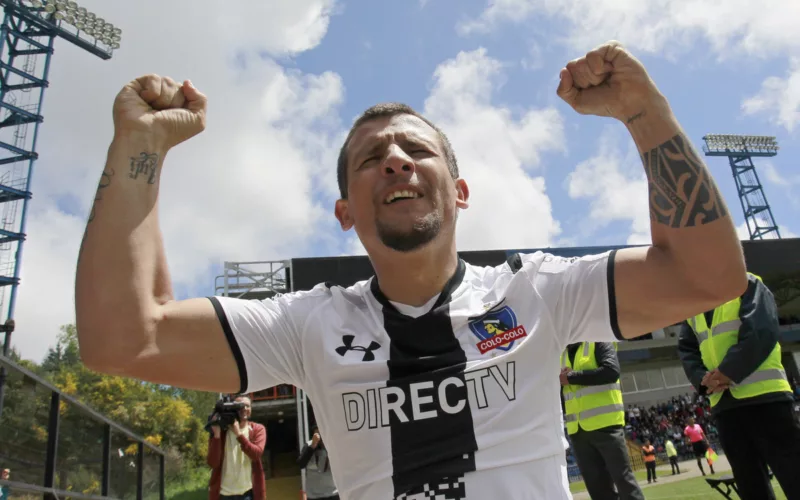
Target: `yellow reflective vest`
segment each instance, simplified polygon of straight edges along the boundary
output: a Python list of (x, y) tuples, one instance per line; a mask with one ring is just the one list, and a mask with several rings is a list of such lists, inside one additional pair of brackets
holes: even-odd
[[(724, 358), (729, 348), (738, 343), (738, 336), (741, 323), (739, 314), (741, 302), (741, 298), (737, 298), (714, 308), (711, 325), (707, 325), (705, 314), (701, 313), (687, 321), (697, 337), (702, 359), (706, 369), (710, 371), (718, 367)], [(780, 344), (776, 343), (775, 347), (765, 361), (751, 374), (740, 383), (731, 385), (730, 392), (737, 399), (749, 398), (772, 392), (792, 392), (781, 362), (781, 351)], [(720, 401), (722, 393), (709, 394), (710, 403), (713, 408)], [(760, 276), (752, 275), (757, 279), (761, 280)]]
[[(575, 434), (580, 429), (587, 431), (592, 431), (611, 426), (625, 425), (624, 408), (619, 378), (615, 383), (596, 386), (568, 385), (562, 387), (565, 406), (565, 420), (568, 434)], [(589, 342), (583, 342), (576, 352), (574, 366), (569, 358), (568, 349), (563, 352), (561, 365), (575, 371), (580, 371), (599, 368), (595, 356), (595, 343)]]

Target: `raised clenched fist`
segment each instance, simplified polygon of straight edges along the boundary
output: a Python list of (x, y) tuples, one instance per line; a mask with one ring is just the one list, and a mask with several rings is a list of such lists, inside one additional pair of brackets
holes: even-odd
[(113, 109), (115, 135), (121, 137), (144, 134), (150, 136), (166, 149), (170, 148), (190, 138), (204, 130), (206, 117), (207, 98), (194, 87), (189, 80), (179, 83), (167, 77), (152, 74), (137, 78), (126, 85), (116, 97)]
[(581, 114), (604, 116), (616, 118), (626, 123), (654, 108), (658, 109), (666, 107), (666, 100), (660, 93), (641, 63), (617, 41), (610, 41), (592, 50), (582, 57), (571, 61), (561, 70), (557, 94), (574, 109)]

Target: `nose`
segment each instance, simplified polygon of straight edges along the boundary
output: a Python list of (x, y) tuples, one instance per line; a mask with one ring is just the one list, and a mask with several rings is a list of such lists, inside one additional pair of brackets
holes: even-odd
[(402, 148), (395, 144), (391, 144), (389, 148), (382, 167), (382, 171), (385, 176), (398, 176), (411, 177), (415, 171), (414, 160), (408, 156)]

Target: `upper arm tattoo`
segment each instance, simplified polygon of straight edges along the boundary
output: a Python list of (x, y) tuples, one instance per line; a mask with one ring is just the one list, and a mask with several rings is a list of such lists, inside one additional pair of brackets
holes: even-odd
[(674, 228), (680, 228), (706, 224), (727, 215), (726, 207), (708, 170), (693, 148), (689, 140), (683, 134), (678, 134), (668, 141), (642, 154), (649, 187), (649, 201), (651, 221)]

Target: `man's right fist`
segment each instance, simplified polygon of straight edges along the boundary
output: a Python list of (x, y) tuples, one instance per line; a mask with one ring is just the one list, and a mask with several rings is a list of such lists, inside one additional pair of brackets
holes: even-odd
[(126, 85), (116, 97), (113, 109), (115, 136), (123, 138), (129, 135), (149, 135), (167, 150), (203, 131), (205, 127), (207, 98), (195, 88), (188, 79), (181, 85), (170, 78), (152, 74), (137, 78)]

